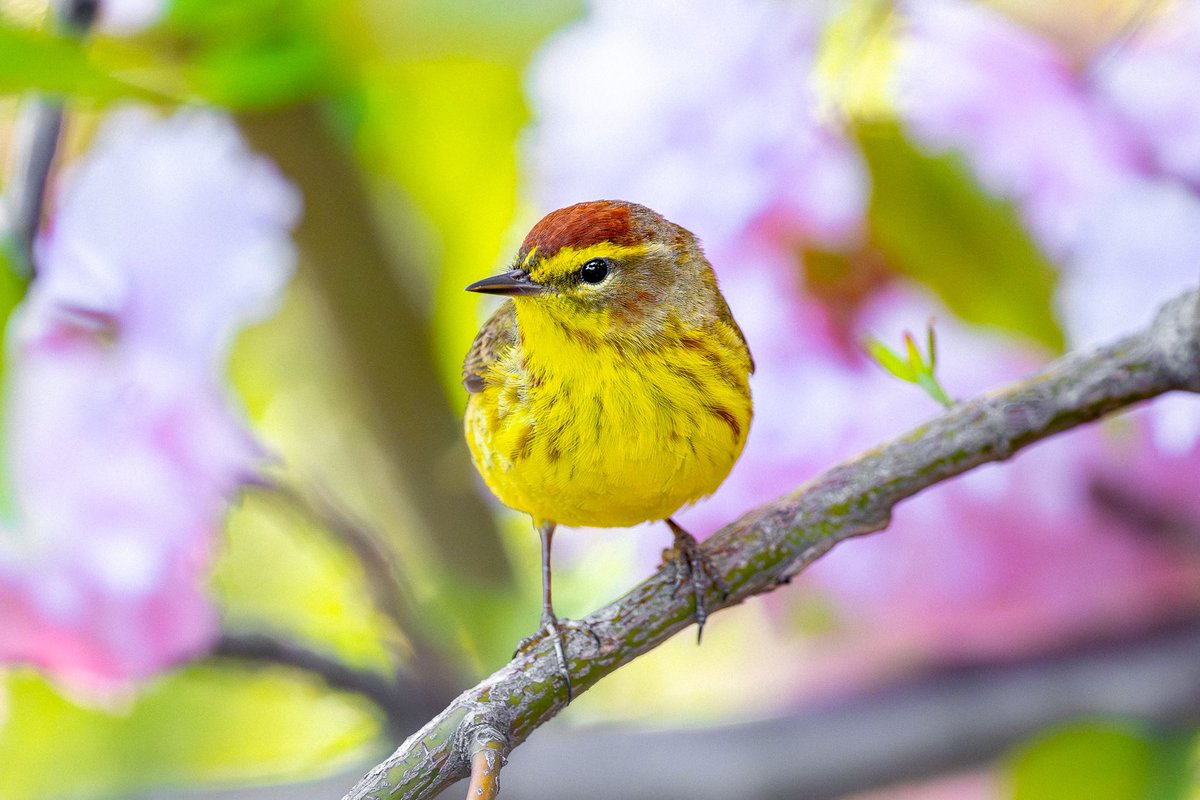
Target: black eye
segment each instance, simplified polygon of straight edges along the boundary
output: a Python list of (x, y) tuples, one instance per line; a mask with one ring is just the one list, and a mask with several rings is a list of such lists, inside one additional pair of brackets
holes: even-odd
[(579, 275), (581, 280), (590, 284), (598, 284), (608, 275), (610, 268), (610, 260), (603, 258), (596, 258), (588, 261), (580, 268)]

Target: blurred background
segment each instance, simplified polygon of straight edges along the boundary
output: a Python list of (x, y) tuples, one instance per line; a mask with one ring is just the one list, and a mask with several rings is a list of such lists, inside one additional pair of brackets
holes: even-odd
[[(0, 0), (0, 153), (3, 157), (4, 466), (0, 482), (0, 798), (334, 798), (463, 690), (502, 665), (539, 618), (538, 544), (528, 519), (498, 506), (476, 477), (461, 436), (461, 359), (493, 307), (461, 288), (506, 266), (526, 230), (547, 211), (582, 199), (621, 198), (649, 205), (700, 236), (754, 354), (756, 416), (745, 454), (724, 487), (680, 517), (700, 537), (833, 465), (939, 413), (937, 401), (868, 357), (867, 341), (903, 354), (905, 337), (936, 342), (936, 377), (950, 398), (964, 398), (1020, 377), (1068, 350), (1107, 341), (1147, 324), (1158, 306), (1200, 279), (1200, 5), (1192, 0), (809, 1), (317, 0)], [(688, 632), (605, 680), (514, 752), (502, 776), (506, 798), (1186, 798), (1200, 793), (1200, 402), (1171, 396), (941, 485), (902, 505), (887, 532), (842, 544), (793, 584), (713, 617), (700, 648)], [(556, 538), (556, 605), (563, 616), (582, 617), (649, 575), (670, 539), (663, 524), (622, 531), (566, 530)]]

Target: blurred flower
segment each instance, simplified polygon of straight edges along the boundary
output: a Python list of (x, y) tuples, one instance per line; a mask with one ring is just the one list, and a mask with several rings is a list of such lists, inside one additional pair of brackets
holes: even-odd
[[(1044, 355), (998, 333), (965, 327), (924, 289), (897, 278), (859, 239), (865, 227), (867, 177), (855, 151), (834, 125), (814, 118), (811, 78), (823, 7), (748, 0), (680, 10), (662, 3), (637, 4), (636, 11), (612, 0), (592, 3), (592, 14), (551, 42), (531, 76), (537, 124), (528, 139), (534, 197), (543, 209), (602, 195), (644, 202), (700, 234), (755, 356), (755, 419), (742, 460), (714, 497), (683, 513), (684, 524), (701, 534), (800, 484), (820, 470), (879, 443), (938, 413), (932, 400), (865, 360), (855, 343), (866, 331), (893, 343), (936, 316), (940, 381), (953, 396), (966, 397), (1016, 378), (1043, 362)], [(1093, 489), (1102, 477), (1200, 513), (1198, 502), (1180, 492), (1153, 494), (1153, 480), (1131, 478), (1123, 465), (1134, 451), (1143, 459), (1195, 471), (1200, 452), (1188, 444), (1169, 457), (1155, 451), (1136, 417), (1119, 443), (1099, 425), (1056, 438), (1003, 465), (981, 469), (903, 503), (886, 534), (844, 543), (810, 570), (803, 586), (829, 592), (841, 638), (826, 637), (839, 676), (898, 668), (919, 660), (1019, 654), (1108, 628), (1141, 624), (1200, 601), (1199, 564), (1093, 503)], [(1181, 286), (1180, 264), (1200, 226), (1190, 220), (1195, 197), (1146, 173), (1124, 122), (1096, 104), (1055, 47), (982, 7), (949, 2), (910, 5), (910, 36), (898, 66), (903, 114), (926, 148), (962, 152), (986, 188), (1014, 200), (1039, 243), (1066, 267), (1060, 299), (1074, 341), (1113, 335), (1147, 321), (1148, 311)], [(1155, 276), (1132, 264), (1149, 258)], [(792, 591), (773, 604), (804, 599)]]
[[(700, 235), (759, 363), (754, 388), (759, 409), (775, 400), (799, 413), (812, 413), (810, 431), (796, 425), (791, 414), (757, 414), (747, 452), (792, 465), (744, 488), (757, 503), (790, 486), (796, 475), (795, 459), (817, 430), (828, 447), (840, 445), (838, 429), (820, 424), (832, 407), (844, 404), (846, 387), (813, 361), (795, 359), (798, 350), (842, 356), (825, 325), (825, 309), (802, 293), (794, 256), (807, 246), (838, 247), (855, 243), (863, 228), (868, 188), (862, 160), (833, 124), (815, 117), (815, 50), (823, 23), (820, 3), (782, 4), (757, 0), (692, 4), (684, 14), (672, 3), (599, 0), (584, 21), (557, 34), (536, 60), (529, 80), (538, 122), (526, 140), (532, 192), (541, 208), (551, 208), (588, 198), (616, 197), (646, 204)], [(720, 491), (726, 498), (738, 491), (733, 480)], [(808, 386), (807, 393), (795, 394), (793, 378)]]
[[(1099, 488), (1114, 485), (1156, 507), (1200, 519), (1200, 503), (1165, 479), (1168, 473), (1194, 474), (1200, 463), (1200, 417), (1192, 398), (1162, 398), (1145, 414), (1127, 416), (1123, 432), (1092, 427), (1047, 441), (1005, 465), (985, 467), (904, 503), (885, 536), (843, 544), (840, 552), (814, 568), (814, 576), (838, 590), (843, 610), (870, 634), (871, 646), (896, 653), (930, 651), (958, 657), (998, 657), (1113, 628), (1143, 625), (1197, 603), (1200, 567), (1188, 545), (1155, 537), (1095, 498)], [(1110, 114), (1055, 46), (982, 5), (953, 2), (917, 2), (907, 5), (908, 37), (897, 67), (899, 109), (918, 140), (935, 153), (951, 149), (963, 155), (986, 189), (1015, 200), (1032, 233), (1063, 270), (1057, 302), (1072, 347), (1094, 344), (1146, 323), (1159, 304), (1195, 283), (1194, 255), (1200, 244), (1200, 202), (1184, 185), (1145, 171), (1143, 132)], [(971, 393), (1017, 376), (1036, 362), (1026, 354), (1026, 367), (1015, 372), (1001, 366), (999, 348), (1017, 357), (1021, 346), (996, 339), (984, 349), (943, 313), (937, 312), (943, 384)], [(880, 294), (859, 320), (873, 328), (915, 327), (916, 311)]]
[(97, 27), (108, 34), (125, 35), (136, 33), (154, 24), (163, 16), (167, 6), (167, 0), (101, 0), (98, 11)]
[(1119, 39), (1112, 52), (1101, 54), (1091, 70), (1089, 83), (1098, 97), (1124, 124), (1129, 134), (1140, 142), (1157, 172), (1183, 178), (1194, 187), (1200, 187), (1200, 141), (1195, 134), (1200, 128), (1200, 103), (1196, 102), (1195, 88), (1200, 78), (1200, 6), (1194, 2), (1178, 2), (1170, 5), (1169, 13), (1153, 18), (1132, 37)]
[(915, 137), (933, 152), (952, 150), (964, 153), (985, 189), (1018, 201), (1027, 225), (1055, 260), (1068, 254), (1092, 205), (1103, 202), (1125, 182), (1136, 167), (1135, 154), (1129, 150), (1117, 122), (1090, 103), (1067, 58), (1051, 44), (993, 10), (974, 3), (951, 0), (944, 2), (910, 2), (904, 6), (909, 31), (900, 53), (896, 79), (899, 108)]
[(821, 22), (817, 3), (719, 2), (712, 0), (690, 4), (684, 12), (673, 3), (603, 0), (592, 3), (587, 22), (564, 30), (542, 51), (531, 71), (530, 90), (539, 119), (526, 148), (539, 202), (550, 208), (599, 197), (635, 200), (660, 210), (679, 224), (701, 233), (710, 245), (736, 237), (755, 222), (774, 221), (792, 235), (833, 245), (858, 232), (867, 190), (859, 157), (835, 131), (814, 118), (816, 99), (811, 75)]
[[(842, 646), (825, 654), (836, 674), (864, 676), (924, 659), (1001, 658), (1048, 647), (1097, 631), (1146, 624), (1187, 603), (1195, 604), (1200, 590), (1200, 565), (1173, 545), (1124, 526), (1090, 501), (1093, 487), (1103, 477), (1119, 480), (1140, 497), (1141, 487), (1123, 476), (1125, 454), (1098, 425), (1055, 437), (1001, 465), (988, 465), (901, 503), (885, 534), (845, 542), (809, 570), (807, 577), (833, 592), (834, 612), (842, 623)], [(773, 367), (792, 378), (790, 413), (782, 397), (764, 398), (755, 383), (757, 417), (777, 415), (811, 440), (784, 456), (772, 446), (769, 435), (730, 478), (737, 484), (764, 481), (764, 473), (782, 471), (793, 487), (817, 470), (872, 447), (939, 413), (935, 404), (921, 391), (891, 378), (879, 367), (841, 365), (818, 351), (806, 353), (807, 369), (779, 362)], [(854, 324), (892, 342), (933, 316), (938, 338), (938, 377), (955, 397), (969, 397), (1021, 377), (1037, 367), (1041, 357), (1002, 335), (962, 325), (928, 293), (904, 284), (876, 292), (862, 308)], [(839, 396), (808, 399), (803, 376), (819, 372), (842, 387)], [(835, 447), (820, 448), (831, 430), (840, 434)], [(739, 512), (730, 506), (722, 510), (726, 522)], [(1189, 502), (1195, 513), (1200, 519), (1200, 504)], [(759, 453), (775, 453), (769, 462)]]
[[(1146, 324), (1161, 302), (1196, 284), (1194, 254), (1200, 246), (1200, 199), (1188, 184), (1200, 166), (1200, 104), (1183, 88), (1190, 73), (1200, 78), (1200, 13), (1193, 4), (1181, 4), (1113, 52), (1101, 54), (1089, 72), (1082, 72), (1050, 41), (980, 4), (918, 0), (905, 6), (910, 29), (898, 63), (896, 80), (899, 109), (919, 141), (934, 152), (950, 150), (962, 155), (987, 189), (1014, 200), (1035, 237), (1062, 270), (1057, 306), (1071, 346), (1095, 344)], [(1179, 404), (1172, 400), (1153, 413), (1159, 442), (1180, 453), (1200, 440), (1200, 422), (1180, 424)]]
[(244, 426), (221, 381), (221, 367), (238, 328), (271, 312), (291, 272), (295, 256), (287, 233), (299, 215), (299, 199), (269, 163), (247, 151), (231, 121), (213, 113), (183, 112), (164, 120), (127, 110), (108, 119), (91, 152), (69, 177), (51, 228), (38, 249), (38, 276), (15, 322), (7, 417), (16, 518), (0, 541), (0, 660), (31, 662), (75, 686), (104, 686), (143, 677), (204, 648), (215, 633), (214, 612), (202, 591), (207, 565), (231, 493), (252, 476), (263, 453)]

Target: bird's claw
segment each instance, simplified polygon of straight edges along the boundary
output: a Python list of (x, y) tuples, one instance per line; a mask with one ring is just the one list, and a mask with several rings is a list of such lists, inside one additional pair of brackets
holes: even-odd
[(702, 550), (695, 538), (672, 520), (668, 519), (668, 524), (676, 536), (673, 546), (663, 550), (663, 562), (673, 565), (676, 597), (689, 583), (695, 601), (694, 618), (698, 626), (697, 643), (701, 642), (703, 629), (708, 617), (705, 601), (706, 591), (705, 580), (720, 592), (722, 604), (729, 598), (729, 585), (717, 570), (710, 556)]
[(589, 625), (580, 621), (559, 619), (548, 614), (544, 614), (538, 631), (520, 641), (513, 656), (525, 655), (547, 638), (551, 638), (560, 673), (564, 679), (568, 704), (573, 698), (573, 688), (563, 640), (562, 631), (571, 630), (586, 632), (594, 641), (597, 652), (602, 648), (602, 642), (599, 636)]

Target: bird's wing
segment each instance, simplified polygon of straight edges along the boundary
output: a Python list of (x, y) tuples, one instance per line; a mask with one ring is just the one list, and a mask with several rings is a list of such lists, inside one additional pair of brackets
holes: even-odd
[(514, 304), (511, 299), (502, 304), (496, 312), (482, 327), (476, 337), (464, 361), (463, 368), (463, 385), (471, 393), (481, 393), (485, 386), (485, 378), (488, 368), (500, 358), (505, 350), (517, 342), (518, 334)]
[(749, 372), (753, 375), (756, 367), (746, 339), (740, 327), (733, 316), (731, 311), (723, 295), (719, 291), (716, 294), (716, 311), (719, 318), (729, 326), (730, 326), (740, 340), (746, 351), (747, 356), (749, 359)]

